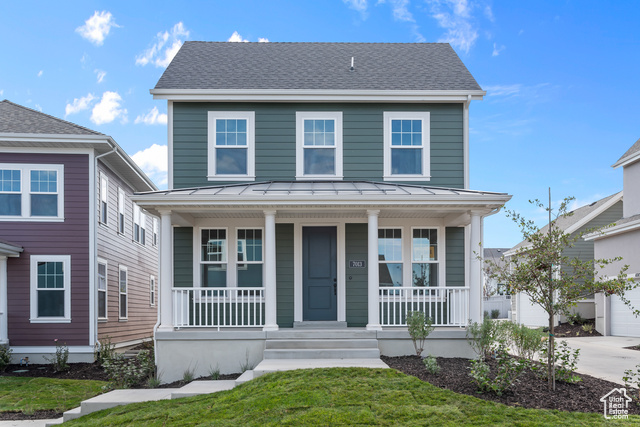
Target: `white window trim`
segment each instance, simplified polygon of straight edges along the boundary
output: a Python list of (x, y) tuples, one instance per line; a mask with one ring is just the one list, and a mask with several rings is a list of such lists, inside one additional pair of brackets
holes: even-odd
[(157, 294), (155, 289), (156, 287), (156, 280), (154, 275), (150, 275), (150, 306), (153, 307), (156, 305), (156, 300)]
[[(239, 264), (259, 264), (263, 266), (262, 271), (263, 282), (262, 286), (264, 286), (265, 273), (264, 269), (265, 261), (265, 246), (264, 242), (265, 236), (265, 232), (264, 227), (236, 227), (234, 230), (234, 236), (235, 240), (234, 244), (234, 248), (233, 267), (235, 271), (235, 277), (233, 278), (227, 276), (227, 283), (235, 283), (236, 288), (239, 286), (237, 273)], [(244, 261), (240, 262), (237, 260), (238, 250), (238, 232), (241, 230), (261, 230), (262, 234), (262, 238), (261, 257), (262, 261)], [(229, 282), (229, 278), (235, 281), (233, 282)], [(229, 265), (228, 268), (229, 271)]]
[[(30, 323), (71, 323), (71, 255), (31, 255), (30, 260)], [(62, 262), (64, 273), (64, 317), (38, 317), (38, 299), (37, 276), (37, 262)]]
[[(404, 227), (392, 226), (380, 226), (377, 231), (384, 230), (400, 230), (401, 236), (400, 240), (401, 258), (400, 260), (380, 260), (378, 255), (378, 265), (383, 264), (402, 264), (402, 287), (406, 287), (407, 283), (411, 283), (411, 281), (407, 282), (407, 264), (406, 266), (407, 257), (405, 241), (406, 231)], [(378, 286), (385, 289), (395, 287), (393, 286), (380, 286), (380, 283)], [(378, 237), (378, 249), (379, 245), (380, 237)]]
[[(296, 114), (296, 180), (330, 180), (343, 179), (343, 114), (341, 111), (321, 112), (302, 112), (298, 111)], [(304, 120), (314, 120), (312, 119), (323, 120), (334, 120), (335, 124), (334, 130), (335, 132), (335, 174), (331, 175), (320, 175), (304, 174)], [(307, 148), (324, 148), (321, 147), (310, 146)]]
[(153, 217), (152, 218), (152, 242), (152, 246), (157, 246), (158, 240), (158, 222), (157, 218)]
[[(33, 164), (11, 163), (0, 163), (0, 169), (21, 170), (21, 216), (0, 216), (0, 221), (14, 221), (37, 222), (60, 222), (64, 221), (64, 165), (50, 164)], [(30, 170), (48, 170), (57, 172), (57, 188), (58, 202), (58, 216), (31, 216), (31, 197), (30, 183), (31, 177)], [(50, 195), (55, 193), (46, 193)]]
[[(234, 282), (230, 281), (231, 260), (232, 262), (234, 257), (229, 257), (230, 248), (234, 248), (236, 238), (230, 234), (230, 230), (228, 227), (208, 226), (201, 226), (203, 227), (194, 228), (194, 237), (193, 241), (194, 249), (194, 257), (193, 276), (195, 287), (202, 287), (201, 266), (207, 264), (226, 265), (227, 283), (228, 288), (230, 283), (236, 283), (234, 278)], [(225, 230), (226, 239), (226, 248), (223, 261), (203, 261), (201, 254), (201, 238), (203, 230)], [(234, 256), (236, 253), (236, 249), (234, 249)], [(235, 271), (234, 269), (233, 276), (235, 277)], [(235, 262), (233, 268), (235, 269)], [(235, 230), (232, 227), (231, 230)]]
[[(208, 175), (207, 177), (209, 181), (255, 181), (255, 111), (208, 111)], [(235, 174), (217, 174), (216, 169), (216, 119), (243, 119), (247, 121), (247, 175)]]
[[(97, 257), (97, 264), (105, 264), (105, 291), (104, 289), (105, 297), (105, 317), (99, 317), (99, 309), (96, 309), (96, 314), (99, 321), (104, 321), (108, 320), (108, 261), (105, 259)], [(96, 265), (96, 289), (97, 293), (101, 292), (99, 285), (99, 269)], [(96, 298), (96, 305), (99, 304), (99, 298)]]
[[(383, 112), (384, 130), (384, 156), (383, 179), (386, 181), (429, 181), (431, 177), (430, 174), (430, 112)], [(391, 165), (391, 120), (402, 120), (400, 119), (413, 120), (422, 120), (422, 149), (423, 153), (422, 160), (422, 174), (392, 174)], [(417, 146), (412, 147), (417, 148)]]
[[(132, 238), (134, 242), (146, 247), (146, 215), (142, 209), (138, 205), (134, 203), (133, 205), (132, 226)], [(137, 240), (135, 230), (136, 225), (140, 226), (139, 227), (139, 232)], [(136, 219), (136, 212), (138, 217)]]
[[(100, 184), (99, 193), (99, 213), (98, 220), (100, 224), (104, 225), (108, 225), (109, 195), (108, 191), (109, 187), (109, 183), (108, 176), (101, 170), (99, 180)], [(105, 204), (105, 212), (103, 212), (103, 201)], [(106, 213), (105, 221), (103, 221), (103, 214)]]
[[(126, 194), (124, 190), (120, 187), (118, 187), (118, 208), (117, 231), (118, 234), (124, 236), (126, 233)], [(120, 223), (121, 219), (122, 214), (122, 228)]]
[[(445, 228), (434, 226), (412, 226), (410, 229), (410, 245), (409, 258), (411, 271), (413, 271), (412, 263), (422, 263), (437, 264), (438, 266), (437, 286), (442, 287), (446, 286), (445, 274), (444, 273), (446, 255), (445, 248)], [(413, 261), (413, 229), (425, 229), (436, 230), (437, 236), (437, 261)], [(413, 276), (410, 282), (413, 286)]]
[[(121, 265), (119, 265), (118, 274), (118, 320), (128, 320), (129, 309), (128, 305), (129, 301), (128, 295), (129, 283), (128, 267)], [(126, 272), (126, 292), (121, 292), (121, 288), (120, 284), (121, 278), (121, 274), (122, 270)], [(122, 295), (126, 295), (126, 316), (121, 316), (121, 299)]]

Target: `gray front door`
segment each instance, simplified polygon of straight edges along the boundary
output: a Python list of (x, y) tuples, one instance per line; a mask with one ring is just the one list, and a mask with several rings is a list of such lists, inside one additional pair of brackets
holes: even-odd
[(336, 227), (303, 227), (303, 320), (314, 321), (337, 321), (337, 276), (336, 272), (337, 262)]

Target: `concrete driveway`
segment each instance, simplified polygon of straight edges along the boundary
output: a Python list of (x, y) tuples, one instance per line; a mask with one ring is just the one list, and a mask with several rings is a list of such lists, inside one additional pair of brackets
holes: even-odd
[(559, 338), (559, 341), (565, 340), (572, 349), (580, 348), (580, 353), (577, 366), (578, 372), (624, 385), (622, 378), (626, 369), (635, 369), (636, 365), (640, 365), (640, 351), (623, 348), (640, 344), (640, 338), (624, 337), (574, 337), (572, 338)]

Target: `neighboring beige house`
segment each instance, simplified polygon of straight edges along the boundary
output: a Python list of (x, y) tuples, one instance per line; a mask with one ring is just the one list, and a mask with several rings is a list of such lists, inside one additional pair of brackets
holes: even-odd
[[(610, 226), (602, 233), (586, 236), (586, 240), (594, 242), (596, 258), (612, 258), (618, 256), (623, 258), (622, 263), (629, 265), (628, 273), (629, 277), (635, 280), (640, 280), (640, 139), (611, 167), (615, 168), (623, 167), (623, 182), (624, 198), (623, 217)], [(603, 294), (595, 294), (595, 303), (596, 330), (604, 335), (640, 337), (640, 320), (634, 316), (630, 308), (623, 303), (618, 296), (607, 297)], [(640, 306), (640, 288), (637, 288), (625, 295), (636, 309)], [(616, 275), (620, 270), (621, 262), (607, 267), (604, 271), (604, 275)]]

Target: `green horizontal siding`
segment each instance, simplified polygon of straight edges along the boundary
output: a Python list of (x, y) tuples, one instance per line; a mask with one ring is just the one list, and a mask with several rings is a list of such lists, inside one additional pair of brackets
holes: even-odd
[(446, 227), (446, 286), (465, 286), (465, 261), (464, 228), (458, 227)]
[(280, 328), (292, 328), (294, 319), (294, 231), (293, 224), (276, 224), (276, 252), (277, 310), (277, 322)]
[(345, 224), (346, 268), (346, 319), (348, 327), (362, 327), (366, 326), (368, 319), (368, 275), (367, 268), (349, 268), (349, 261), (354, 260), (364, 260), (366, 264), (368, 257), (368, 239), (367, 232), (368, 228), (367, 224)]
[(435, 186), (462, 188), (464, 184), (462, 104), (343, 104), (208, 103), (174, 103), (173, 118), (173, 152), (174, 188), (206, 186), (220, 183), (207, 181), (207, 121), (208, 111), (255, 111), (256, 123), (255, 139), (256, 143), (256, 181), (275, 180), (295, 180), (296, 111), (343, 111), (343, 171), (345, 180), (364, 180), (383, 181), (383, 112), (388, 111), (429, 111), (431, 115), (430, 133), (431, 179), (423, 184)]
[(174, 287), (193, 287), (193, 227), (174, 227)]

